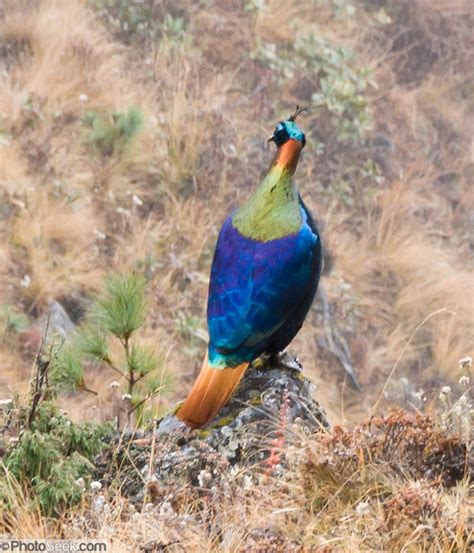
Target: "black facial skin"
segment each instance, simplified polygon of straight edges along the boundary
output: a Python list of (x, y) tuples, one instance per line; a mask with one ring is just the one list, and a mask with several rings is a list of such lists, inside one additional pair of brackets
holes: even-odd
[[(287, 131), (283, 123), (279, 123), (276, 128), (273, 137), (273, 139), (277, 147), (279, 147), (285, 143), (289, 140), (289, 136)], [(279, 130), (277, 130), (280, 124), (282, 128)]]
[[(277, 147), (279, 147), (288, 141), (290, 137), (289, 136), (287, 131), (283, 123), (278, 123), (272, 138), (275, 143)], [(304, 148), (306, 143), (305, 135), (303, 133), (302, 143), (302, 147)], [(278, 130), (278, 129), (279, 124), (282, 128)]]

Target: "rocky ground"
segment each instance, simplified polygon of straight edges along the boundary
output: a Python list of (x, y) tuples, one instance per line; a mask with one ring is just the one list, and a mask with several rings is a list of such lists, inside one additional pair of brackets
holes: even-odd
[(228, 403), (208, 426), (198, 430), (190, 430), (171, 413), (149, 430), (120, 433), (98, 460), (96, 476), (109, 485), (117, 480), (117, 472), (123, 481), (122, 490), (136, 503), (141, 504), (155, 487), (185, 485), (202, 486), (226, 475), (232, 478), (237, 474), (239, 466), (251, 467), (271, 473), (285, 470), (287, 452), (281, 448), (289, 441), (294, 441), (296, 436), (306, 439), (317, 432), (328, 432), (329, 425), (324, 412), (314, 398), (314, 386), (302, 373), (302, 366), (296, 357), (286, 354), (275, 364), (269, 364), (263, 367), (251, 367), (245, 374), (237, 391)]
[[(113, 552), (145, 550), (243, 552), (468, 551), (472, 536), (468, 508), (472, 421), (472, 302), (466, 301), (472, 289), (472, 127), (473, 99), (472, 1), (468, 0), (202, 0), (0, 0), (0, 452), (3, 470), (8, 457), (18, 473), (0, 472), (0, 531), (2, 535), (107, 539)], [(179, 427), (173, 418), (159, 419), (187, 395), (204, 358), (207, 342), (205, 308), (211, 259), (221, 222), (253, 191), (274, 154), (265, 140), (278, 120), (291, 114), (296, 104), (309, 107), (301, 121), (308, 141), (295, 177), (298, 188), (321, 227), (326, 263), (316, 301), (293, 345), (305, 369), (274, 367), (249, 372), (235, 397), (210, 426), (193, 432)], [(94, 466), (95, 451), (84, 460), (90, 423), (111, 423), (128, 383), (110, 366), (123, 367), (122, 344), (109, 340), (112, 363), (83, 360), (73, 387), (45, 393), (44, 430), (19, 441), (21, 414), (31, 408), (31, 373), (47, 326), (54, 341), (68, 345), (111, 270), (144, 275), (148, 313), (135, 343), (154, 353), (157, 363), (144, 394), (160, 389), (146, 404), (144, 420), (157, 421), (132, 433), (113, 433)], [(76, 457), (58, 440), (57, 427), (74, 441)]]

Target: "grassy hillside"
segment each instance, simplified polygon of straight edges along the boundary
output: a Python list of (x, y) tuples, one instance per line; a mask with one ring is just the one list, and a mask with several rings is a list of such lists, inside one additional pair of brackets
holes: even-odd
[[(266, 140), (276, 122), (292, 113), (296, 104), (310, 108), (300, 121), (308, 140), (295, 179), (302, 195), (319, 222), (326, 251), (320, 295), (293, 345), (332, 423), (351, 427), (394, 406), (433, 413), (435, 418), (467, 391), (458, 360), (472, 354), (473, 317), (472, 246), (472, 143), (474, 65), (471, 38), (473, 12), (470, 0), (300, 0), (140, 0), (3, 0), (0, 11), (0, 400), (24, 396), (52, 302), (59, 302), (75, 325), (80, 323), (109, 271), (137, 271), (147, 279), (147, 316), (137, 341), (155, 356), (161, 393), (146, 405), (152, 415), (165, 413), (184, 397), (198, 372), (206, 347), (205, 303), (211, 258), (220, 225), (227, 214), (249, 196), (274, 155)], [(356, 550), (362, 542), (352, 534), (363, 519), (371, 536), (378, 532), (377, 514), (357, 508), (372, 483), (344, 501), (333, 481), (324, 493), (336, 498), (313, 520), (311, 510), (293, 520), (293, 533), (328, 533), (320, 551)], [(114, 370), (106, 363), (90, 363), (84, 365), (87, 384), (97, 395), (80, 389), (60, 393), (57, 400), (74, 420), (109, 420), (112, 415)], [(424, 487), (414, 478), (392, 494), (401, 505), (418, 485), (424, 502), (437, 501), (458, 517), (466, 489), (449, 492)], [(99, 529), (123, 535), (124, 544), (133, 542), (133, 532), (147, 533), (154, 520), (145, 513), (139, 522), (120, 523), (120, 505)], [(281, 496), (284, 510), (290, 488), (298, 494), (305, 482), (297, 477), (285, 490), (245, 496), (250, 512)], [(406, 550), (430, 550), (430, 541), (408, 524), (397, 543)], [(444, 532), (444, 518), (435, 542), (438, 550), (463, 551), (463, 539)], [(48, 535), (47, 523), (41, 518), (28, 519), (33, 531)], [(225, 524), (239, 525), (240, 513), (225, 509)], [(214, 548), (213, 534), (188, 536)], [(327, 536), (339, 518), (341, 542)], [(112, 359), (120, 359), (121, 349), (110, 343)], [(351, 385), (350, 372), (357, 377), (361, 390)], [(439, 394), (448, 385), (450, 398)]]

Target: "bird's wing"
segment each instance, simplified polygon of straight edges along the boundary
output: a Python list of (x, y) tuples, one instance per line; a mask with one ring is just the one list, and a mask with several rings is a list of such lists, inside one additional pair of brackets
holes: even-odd
[(230, 216), (224, 224), (218, 240), (211, 270), (208, 305), (208, 319), (210, 342), (215, 348), (223, 353), (234, 351), (240, 347), (255, 348), (271, 336), (285, 321), (299, 301), (311, 278), (313, 247), (316, 237), (308, 226), (304, 224), (299, 233), (267, 242), (261, 242), (242, 236), (232, 224)]

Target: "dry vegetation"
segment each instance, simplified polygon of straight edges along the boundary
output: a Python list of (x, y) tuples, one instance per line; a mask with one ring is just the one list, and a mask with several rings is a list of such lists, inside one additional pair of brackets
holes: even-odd
[[(459, 359), (471, 353), (473, 320), (471, 185), (474, 175), (471, 147), (473, 104), (472, 5), (469, 0), (353, 0), (173, 1), (163, 0), (3, 0), (0, 9), (0, 399), (24, 392), (50, 301), (59, 301), (77, 324), (110, 268), (140, 271), (148, 280), (148, 316), (144, 332), (175, 384), (154, 407), (165, 412), (186, 394), (205, 352), (205, 305), (210, 261), (220, 223), (254, 188), (272, 155), (265, 142), (276, 121), (289, 114), (297, 103), (311, 107), (301, 122), (309, 141), (295, 179), (306, 201), (320, 222), (327, 251), (321, 296), (294, 345), (332, 422), (350, 426), (390, 406), (437, 412), (440, 387), (450, 385), (454, 396), (469, 392), (460, 385)], [(466, 482), (449, 489), (421, 475), (384, 469), (388, 460), (361, 457), (346, 475), (351, 481), (350, 494), (338, 468), (312, 471), (324, 455), (310, 442), (296, 450), (293, 481), (258, 483), (249, 490), (234, 489), (231, 499), (216, 495), (182, 498), (171, 513), (161, 506), (134, 517), (121, 499), (85, 527), (77, 512), (53, 526), (20, 500), (13, 525), (28, 535), (94, 535), (114, 540), (118, 552), (148, 540), (179, 541), (187, 550), (298, 551), (467, 551)], [(317, 97), (322, 80), (315, 67), (316, 52), (332, 56), (338, 44), (356, 52), (352, 61), (334, 61), (346, 86), (353, 86), (348, 66), (362, 82), (341, 101), (354, 116), (346, 137), (338, 126), (344, 117), (330, 106), (342, 98)], [(100, 396), (77, 392), (60, 398), (75, 419), (92, 419), (108, 412), (109, 384), (116, 377), (107, 367), (89, 367), (87, 377)], [(363, 389), (349, 387), (341, 360), (351, 365)], [(357, 430), (351, 439), (364, 440)], [(263, 524), (270, 516), (272, 531)]]
[[(308, 438), (290, 430), (280, 453), (285, 468), (276, 464), (271, 471), (267, 462), (259, 466), (229, 466), (219, 454), (207, 460), (207, 469), (201, 470), (196, 481), (164, 486), (140, 476), (149, 493), (138, 503), (125, 498), (122, 489), (130, 484), (120, 470), (109, 491), (92, 486), (85, 493), (81, 504), (58, 519), (47, 519), (33, 509), (31, 501), (12, 482), (13, 508), (3, 522), (5, 530), (21, 537), (48, 538), (62, 536), (74, 539), (107, 539), (112, 551), (231, 552), (316, 552), (320, 553), (364, 551), (417, 552), (468, 552), (472, 534), (469, 521), (469, 480), (463, 477), (469, 458), (465, 445), (454, 435), (448, 435), (437, 428), (428, 417), (395, 412), (387, 417), (374, 419), (349, 431), (337, 427), (331, 432)], [(141, 448), (154, 448), (147, 440), (139, 439)]]

